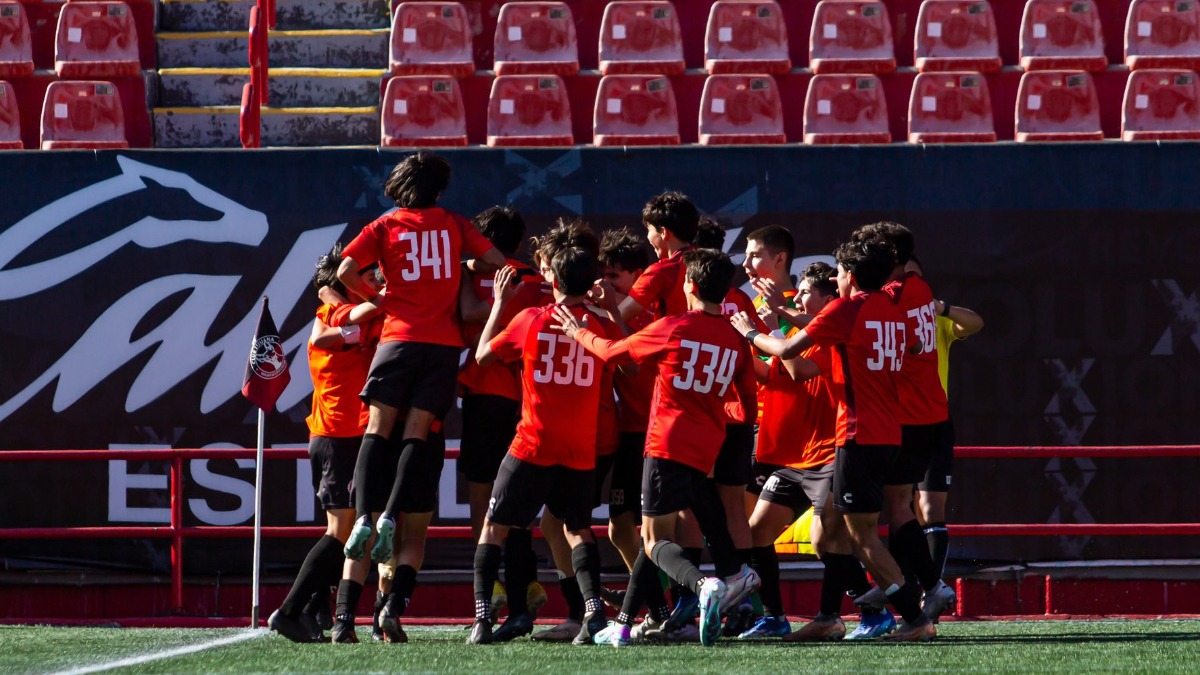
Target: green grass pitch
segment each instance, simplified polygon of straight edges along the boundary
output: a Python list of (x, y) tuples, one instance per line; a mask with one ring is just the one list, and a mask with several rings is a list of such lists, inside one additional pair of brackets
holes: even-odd
[[(600, 672), (629, 671), (690, 673), (801, 670), (814, 671), (1069, 672), (1196, 671), (1200, 666), (1200, 621), (1151, 620), (1069, 621), (943, 622), (938, 639), (931, 644), (851, 644), (787, 645), (777, 642), (746, 642), (723, 640), (711, 649), (695, 645), (642, 645), (623, 648), (533, 644), (525, 638), (510, 644), (466, 647), (464, 627), (407, 627), (411, 642), (402, 646), (371, 642), (367, 628), (359, 627), (360, 645), (295, 645), (274, 634), (232, 629), (142, 629), (24, 626), (0, 626), (0, 672), (111, 672), (166, 673), (197, 672), (311, 672), (334, 673), (396, 672)], [(191, 653), (178, 653), (189, 647), (200, 649)]]

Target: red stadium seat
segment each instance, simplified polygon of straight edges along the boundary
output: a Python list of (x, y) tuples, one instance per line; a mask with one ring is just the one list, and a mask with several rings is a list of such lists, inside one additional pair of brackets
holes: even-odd
[(487, 144), (494, 147), (521, 146), (569, 146), (574, 144), (571, 122), (571, 112), (565, 84), (558, 75), (510, 75), (496, 77), (492, 86), (488, 109)]
[(1194, 0), (1133, 0), (1127, 16), (1125, 39), (1125, 64), (1132, 69), (1147, 68), (1182, 68), (1200, 71), (1200, 10)]
[(923, 0), (919, 10), (915, 39), (915, 64), (920, 71), (973, 71), (987, 73), (998, 72), (1002, 66), (995, 17), (987, 0)]
[(466, 127), (466, 114), (458, 82), (449, 76), (405, 76), (392, 78), (388, 81), (381, 107), (381, 146), (418, 146), (435, 147), (466, 146), (468, 142)]
[(51, 83), (46, 91), (41, 118), (41, 149), (122, 149), (130, 147), (126, 138), (122, 106), (115, 86), (111, 82), (59, 80)]
[(678, 17), (672, 4), (666, 1), (632, 1), (616, 0), (605, 5), (599, 41), (599, 65), (602, 74), (647, 73), (670, 75), (682, 74), (685, 68), (682, 37)]
[(472, 49), (472, 37), (466, 9), (458, 2), (401, 2), (396, 10), (391, 29), (390, 52), (390, 69), (393, 75), (447, 75), (460, 78), (472, 75), (475, 70)]
[(810, 80), (805, 103), (804, 120), (804, 143), (814, 145), (837, 144), (883, 144), (891, 142), (886, 101), (880, 80), (874, 75), (837, 74), (833, 75), (816, 75)]
[(501, 6), (494, 41), (494, 69), (497, 75), (522, 74), (540, 74), (573, 75), (578, 72), (578, 47), (575, 27), (570, 7), (564, 2), (508, 2)]
[(1036, 141), (1103, 141), (1097, 95), (1091, 76), (1084, 71), (1035, 71), (1025, 73), (1020, 80), (1016, 108), (1016, 137), (1017, 142)]
[(33, 73), (34, 65), (29, 23), (23, 5), (13, 0), (0, 0), (0, 78), (26, 77)]
[(59, 77), (82, 79), (128, 77), (140, 76), (141, 72), (138, 49), (138, 41), (132, 14), (128, 6), (122, 2), (69, 2), (62, 7), (58, 22), (55, 46), (55, 67)]
[(248, 82), (243, 87), (239, 115), (239, 139), (244, 149), (257, 148), (261, 147), (261, 104), (254, 84)]
[(862, 0), (821, 0), (816, 8), (810, 36), (810, 66), (817, 74), (840, 73), (889, 73), (896, 69), (895, 51), (887, 8), (883, 2)]
[(1104, 50), (1104, 40), (1098, 10), (1093, 0), (1029, 0), (1024, 9), (1020, 39), (1021, 66), (1027, 70), (1077, 69), (1098, 72), (1107, 69), (1107, 60)]
[(647, 145), (676, 145), (680, 144), (679, 123), (676, 102), (670, 80), (660, 75), (607, 75), (602, 78), (598, 87), (594, 112), (593, 143), (597, 146)]
[(791, 68), (787, 31), (782, 10), (776, 1), (719, 0), (711, 5), (706, 32), (705, 68), (711, 74), (752, 73), (786, 74)]
[(923, 143), (992, 142), (996, 140), (992, 109), (987, 81), (978, 73), (927, 72), (918, 74), (914, 81), (909, 104), (909, 143)]
[(1122, 122), (1122, 138), (1127, 141), (1146, 140), (1200, 140), (1200, 76), (1190, 70), (1139, 70), (1131, 73), (1128, 79), (1124, 99)]
[(9, 82), (0, 80), (0, 150), (6, 150), (23, 149), (23, 144), (21, 138), (21, 132), (19, 110), (15, 93), (13, 87)]
[(768, 75), (720, 74), (707, 77), (702, 94), (699, 119), (699, 144), (707, 145), (781, 144), (787, 142), (784, 130), (782, 105), (777, 83)]

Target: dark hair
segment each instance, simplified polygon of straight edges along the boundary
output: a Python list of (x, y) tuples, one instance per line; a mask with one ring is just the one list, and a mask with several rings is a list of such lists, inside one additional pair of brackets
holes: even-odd
[(337, 276), (337, 272), (343, 259), (342, 252), (342, 244), (339, 242), (334, 244), (330, 251), (319, 258), (316, 264), (316, 270), (312, 280), (313, 287), (318, 290), (326, 285), (344, 297), (348, 295), (347, 290)]
[(790, 269), (794, 256), (795, 245), (793, 236), (787, 228), (779, 225), (769, 225), (753, 231), (747, 235), (747, 241), (757, 241), (773, 256), (783, 252), (787, 254), (787, 268)]
[(836, 269), (825, 262), (813, 262), (806, 267), (802, 274), (802, 279), (807, 280), (810, 288), (815, 290), (824, 295), (838, 295), (838, 289), (836, 279)]
[(596, 254), (581, 247), (572, 246), (558, 250), (551, 259), (550, 267), (560, 287), (559, 291), (568, 296), (580, 296), (588, 292), (593, 286), (599, 274), (599, 263)]
[(653, 197), (645, 206), (642, 213), (643, 222), (656, 228), (668, 230), (683, 242), (692, 243), (696, 234), (700, 218), (699, 211), (687, 196), (679, 192), (671, 191)]
[(526, 226), (522, 216), (515, 209), (505, 206), (493, 206), (478, 214), (472, 221), (478, 230), (502, 253), (507, 257), (511, 257), (515, 255), (524, 237)]
[(895, 265), (901, 266), (906, 264), (912, 257), (915, 247), (915, 240), (911, 231), (906, 227), (898, 223), (890, 221), (882, 221), (862, 226), (851, 235), (851, 240), (863, 240), (879, 236), (883, 237), (888, 240), (895, 252)]
[(653, 262), (653, 253), (647, 242), (628, 227), (621, 227), (604, 232), (601, 240), (599, 258), (600, 263), (609, 267), (617, 267), (630, 272), (644, 269)]
[(699, 248), (708, 248), (723, 251), (726, 233), (725, 229), (718, 222), (711, 218), (705, 216), (700, 218), (697, 229), (692, 241), (693, 245)]
[(569, 219), (559, 218), (553, 228), (540, 237), (530, 238), (530, 244), (532, 255), (535, 261), (550, 263), (560, 250), (573, 247), (581, 248), (598, 258), (600, 250), (600, 240), (587, 222), (579, 218)]
[(895, 266), (895, 251), (890, 241), (881, 235), (870, 238), (853, 239), (839, 246), (833, 254), (838, 263), (850, 273), (854, 275), (859, 289), (865, 291), (872, 291), (880, 289), (890, 276)]
[(394, 167), (384, 185), (384, 192), (400, 208), (422, 209), (435, 207), (440, 194), (448, 185), (451, 173), (451, 167), (445, 159), (429, 151), (422, 150), (408, 156)]
[(718, 250), (704, 248), (686, 251), (682, 257), (686, 267), (686, 277), (696, 285), (697, 294), (704, 302), (720, 304), (729, 292), (736, 269), (729, 256)]

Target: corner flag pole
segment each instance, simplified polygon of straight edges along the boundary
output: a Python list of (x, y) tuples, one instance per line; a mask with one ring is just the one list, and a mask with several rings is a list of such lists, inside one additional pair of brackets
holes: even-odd
[(255, 489), (254, 512), (252, 589), (252, 628), (259, 628), (260, 606), (259, 594), (260, 584), (261, 528), (261, 510), (263, 479), (264, 446), (265, 428), (265, 412), (260, 408), (258, 412), (257, 447), (255, 469)]

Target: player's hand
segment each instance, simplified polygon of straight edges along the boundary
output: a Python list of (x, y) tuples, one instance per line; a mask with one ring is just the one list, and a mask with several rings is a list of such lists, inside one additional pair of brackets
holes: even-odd
[(515, 295), (516, 289), (515, 279), (516, 271), (514, 267), (510, 265), (506, 265), (494, 274), (493, 297), (495, 303), (503, 305)]
[(565, 306), (559, 305), (555, 305), (552, 311), (554, 318), (559, 324), (551, 326), (560, 330), (571, 339), (574, 339), (578, 330), (587, 326), (587, 316), (585, 315), (580, 322)]
[(731, 317), (730, 321), (734, 328), (744, 337), (751, 331), (755, 329), (755, 325), (747, 312), (739, 312)]
[(593, 287), (588, 293), (588, 297), (599, 306), (608, 311), (614, 313), (619, 311), (619, 299), (617, 293), (610, 283), (603, 279), (597, 279)]
[(761, 277), (755, 277), (750, 280), (751, 285), (759, 294), (762, 298), (766, 306), (773, 311), (777, 311), (781, 308), (786, 306), (787, 302), (781, 291), (774, 281)]
[(757, 314), (760, 320), (772, 331), (779, 330), (779, 318), (769, 306), (763, 305), (757, 309)]

